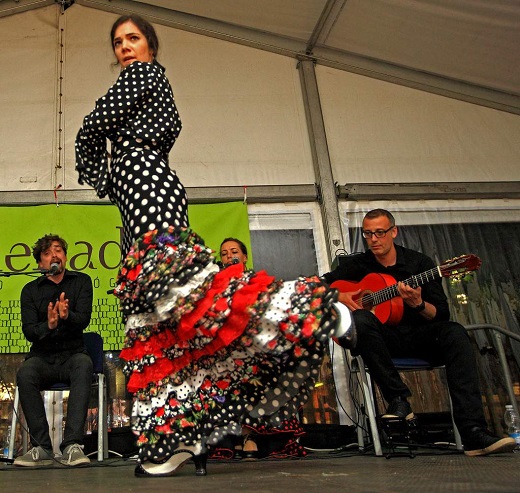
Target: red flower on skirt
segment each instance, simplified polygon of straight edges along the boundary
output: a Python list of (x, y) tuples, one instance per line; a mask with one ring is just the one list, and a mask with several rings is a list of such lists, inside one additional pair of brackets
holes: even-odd
[(211, 388), (211, 384), (212, 385), (210, 380), (206, 379), (202, 384), (201, 386), (201, 390), (207, 390)]
[(142, 264), (138, 264), (137, 266), (128, 272), (127, 277), (129, 280), (134, 281), (136, 280), (142, 269)]
[(303, 328), (302, 333), (305, 337), (310, 338), (312, 335), (316, 327), (316, 318), (311, 312), (307, 317), (303, 325)]
[(230, 384), (226, 381), (221, 381), (223, 380), (216, 382), (216, 386), (220, 389), (224, 390), (228, 388)]

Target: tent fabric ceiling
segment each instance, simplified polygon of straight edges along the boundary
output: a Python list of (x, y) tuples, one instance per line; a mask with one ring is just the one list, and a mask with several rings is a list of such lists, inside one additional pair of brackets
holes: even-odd
[(352, 0), (196, 0), (19, 0), (0, 0), (0, 16), (55, 3), (66, 6), (73, 3), (118, 13), (138, 12), (154, 22), (295, 57), (310, 57), (320, 64), (515, 113), (520, 113), (520, 2), (515, 0)]

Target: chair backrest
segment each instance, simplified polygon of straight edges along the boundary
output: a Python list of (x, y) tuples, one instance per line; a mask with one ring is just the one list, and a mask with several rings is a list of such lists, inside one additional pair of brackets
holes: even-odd
[(426, 360), (418, 358), (392, 358), (395, 367), (399, 370), (431, 370), (435, 368), (441, 365), (435, 365)]
[(92, 360), (93, 364), (93, 373), (103, 373), (104, 356), (103, 349), (103, 340), (101, 336), (97, 333), (93, 332), (85, 332), (83, 335), (86, 348)]

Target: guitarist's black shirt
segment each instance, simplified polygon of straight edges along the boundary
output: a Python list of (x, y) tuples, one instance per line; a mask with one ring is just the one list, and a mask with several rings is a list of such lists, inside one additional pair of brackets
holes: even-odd
[[(380, 273), (390, 275), (397, 281), (402, 281), (411, 277), (433, 269), (436, 265), (431, 258), (417, 251), (406, 248), (396, 244), (397, 260), (395, 265), (387, 267), (380, 264), (370, 249), (365, 252), (342, 257), (337, 269), (322, 276), (326, 283), (330, 284), (338, 280), (354, 282), (359, 282), (367, 275), (371, 273)], [(422, 286), (422, 298), (436, 307), (436, 315), (432, 321), (448, 321), (450, 316), (448, 302), (442, 286), (441, 276), (437, 280), (430, 281)], [(411, 309), (405, 303), (403, 317), (399, 325), (423, 325), (428, 322), (419, 314)]]

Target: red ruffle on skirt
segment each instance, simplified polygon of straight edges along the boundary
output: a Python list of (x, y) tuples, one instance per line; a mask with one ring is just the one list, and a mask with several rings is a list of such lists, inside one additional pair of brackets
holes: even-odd
[[(128, 382), (128, 390), (133, 393), (145, 388), (150, 384), (176, 373), (202, 358), (211, 355), (228, 346), (243, 334), (252, 320), (248, 309), (257, 301), (259, 294), (268, 290), (275, 278), (267, 275), (264, 271), (259, 272), (245, 285), (233, 293), (231, 297), (223, 295), (232, 278), (239, 278), (243, 272), (243, 266), (238, 264), (217, 273), (214, 278), (211, 287), (191, 312), (183, 316), (177, 324), (172, 326), (167, 323), (161, 324), (163, 330), (150, 336), (146, 341), (136, 340), (132, 346), (122, 350), (120, 357), (128, 361), (136, 361), (151, 356), (155, 357), (140, 371), (133, 371)], [(201, 321), (223, 317), (225, 322), (214, 330), (205, 328)], [(172, 360), (167, 357), (166, 350), (174, 346), (185, 349), (185, 353)], [(208, 342), (202, 347), (189, 347), (196, 336), (207, 338)]]
[[(128, 390), (134, 394), (133, 431), (139, 435), (140, 459), (160, 459), (174, 452), (179, 445), (201, 443), (204, 449), (214, 447), (227, 435), (239, 435), (243, 426), (279, 426), (286, 419), (294, 416), (305, 402), (319, 371), (321, 359), (337, 320), (332, 308), (338, 293), (329, 290), (315, 277), (283, 282), (262, 272), (244, 271), (241, 265), (232, 266), (218, 272), (213, 257), (201, 238), (189, 230), (170, 228), (166, 231), (153, 231), (137, 241), (125, 261), (115, 293), (121, 300), (122, 312), (128, 317), (125, 344), (120, 356), (126, 362), (123, 371), (129, 379)], [(164, 321), (150, 324), (154, 310)], [(171, 286), (183, 286), (179, 297)]]

